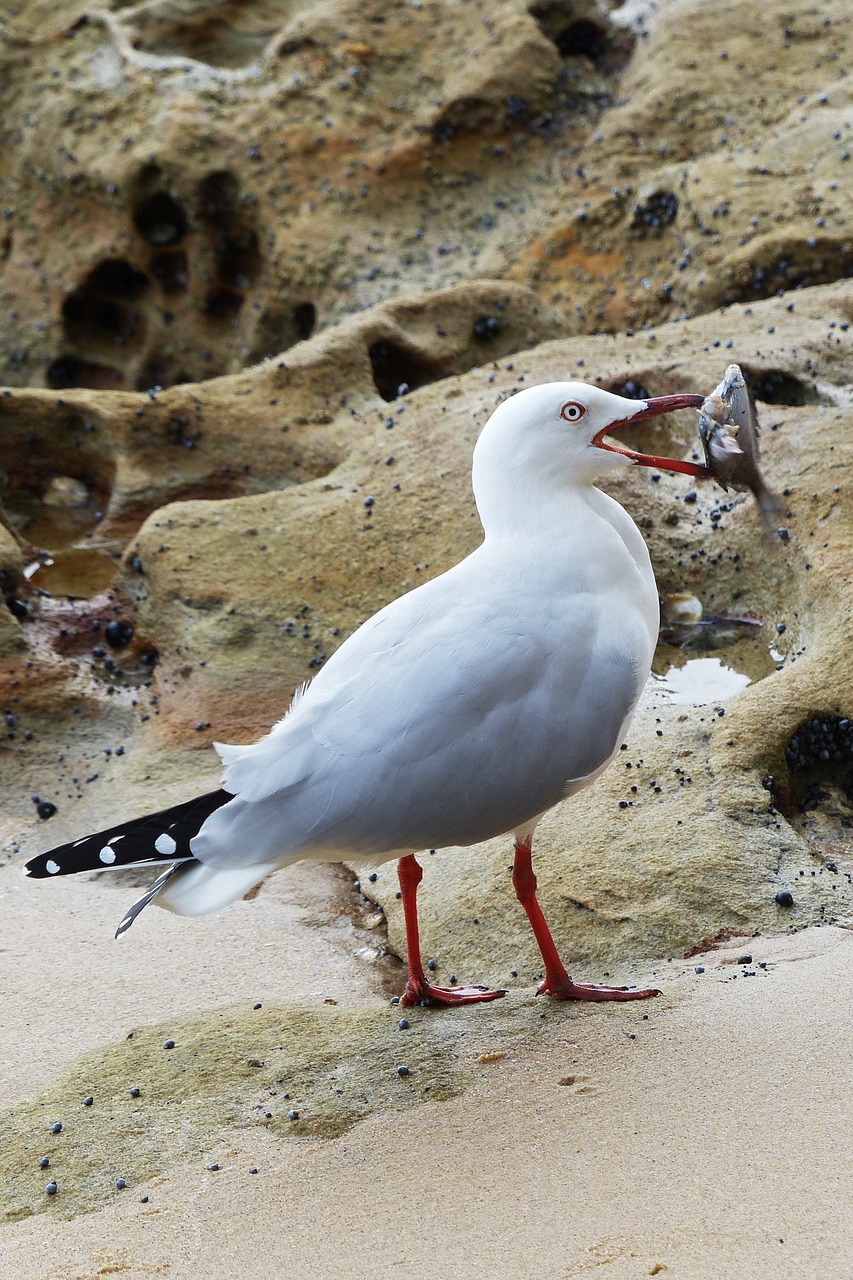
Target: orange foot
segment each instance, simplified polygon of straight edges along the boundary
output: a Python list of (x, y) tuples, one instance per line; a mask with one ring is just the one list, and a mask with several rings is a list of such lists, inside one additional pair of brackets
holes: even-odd
[(611, 1001), (626, 1001), (644, 999), (662, 994), (656, 989), (635, 989), (597, 984), (576, 984), (568, 976), (564, 979), (549, 980), (547, 977), (538, 985), (537, 994), (547, 994), (556, 999), (600, 1002)]
[(478, 1002), (491, 1001), (504, 996), (507, 992), (501, 989), (491, 990), (481, 986), (459, 986), (452, 988), (446, 988), (435, 986), (424, 979), (418, 983), (410, 978), (398, 1003), (405, 1005), (435, 1005), (451, 1006)]

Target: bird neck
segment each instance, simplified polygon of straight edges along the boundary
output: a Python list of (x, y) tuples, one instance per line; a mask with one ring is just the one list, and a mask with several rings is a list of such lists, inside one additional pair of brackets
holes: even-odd
[(509, 539), (542, 539), (555, 540), (576, 536), (586, 522), (599, 518), (602, 513), (600, 499), (610, 500), (589, 482), (573, 482), (562, 479), (558, 485), (526, 485), (517, 476), (514, 483), (504, 486), (502, 492), (497, 492), (490, 486), (485, 494), (475, 491), (477, 508), (487, 541)]

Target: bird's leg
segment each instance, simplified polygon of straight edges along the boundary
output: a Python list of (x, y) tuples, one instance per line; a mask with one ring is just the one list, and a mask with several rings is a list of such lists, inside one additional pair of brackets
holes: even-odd
[(502, 990), (490, 990), (480, 986), (458, 987), (449, 989), (435, 986), (426, 979), (421, 959), (417, 910), (417, 890), (423, 875), (423, 869), (412, 854), (399, 859), (397, 868), (403, 907), (407, 942), (408, 964), (408, 981), (399, 1002), (404, 1005), (429, 1004), (454, 1005), (492, 1000), (507, 994)]
[(660, 993), (653, 989), (633, 989), (595, 984), (575, 984), (564, 967), (536, 896), (537, 880), (532, 868), (532, 836), (522, 840), (516, 839), (513, 872), (513, 884), (516, 894), (528, 917), (544, 962), (545, 976), (538, 988), (537, 994), (548, 994), (557, 1000), (622, 1001), (647, 998)]

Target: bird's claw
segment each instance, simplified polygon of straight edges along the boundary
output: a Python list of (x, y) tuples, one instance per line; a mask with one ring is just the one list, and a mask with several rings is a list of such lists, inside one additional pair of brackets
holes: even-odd
[(638, 1000), (653, 997), (661, 994), (658, 989), (640, 989), (612, 986), (600, 984), (574, 983), (571, 978), (549, 980), (547, 976), (537, 987), (537, 994), (546, 994), (555, 999), (597, 1002)]
[(403, 993), (400, 997), (399, 1003), (407, 1006), (418, 1005), (427, 1006), (436, 1005), (451, 1006), (471, 1003), (491, 1001), (506, 995), (506, 991), (502, 989), (492, 990), (480, 985), (460, 986), (449, 988), (438, 987), (426, 981), (416, 982), (409, 980)]

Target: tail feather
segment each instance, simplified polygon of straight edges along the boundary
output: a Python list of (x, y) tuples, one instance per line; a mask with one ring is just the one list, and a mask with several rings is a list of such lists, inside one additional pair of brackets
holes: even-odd
[(178, 863), (193, 859), (190, 843), (210, 814), (233, 798), (231, 793), (221, 789), (207, 793), (175, 806), (104, 830), (58, 847), (29, 861), (24, 868), (26, 874), (34, 878), (46, 878), (88, 871), (148, 864)]
[(149, 887), (142, 896), (133, 903), (124, 916), (116, 930), (115, 937), (117, 939), (128, 930), (142, 910), (158, 895), (160, 891), (182, 866), (188, 865), (184, 862), (175, 862), (164, 871)]

